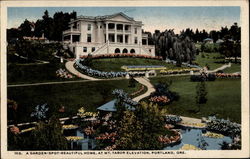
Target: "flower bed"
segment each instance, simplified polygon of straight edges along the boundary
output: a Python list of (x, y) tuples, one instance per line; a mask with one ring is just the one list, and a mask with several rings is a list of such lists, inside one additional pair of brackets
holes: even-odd
[(112, 72), (114, 71), (109, 72), (101, 71), (92, 69), (87, 66), (83, 65), (82, 62), (84, 62), (84, 59), (80, 59), (76, 60), (76, 61), (74, 65), (75, 68), (81, 72), (90, 76), (101, 78), (111, 78), (124, 77), (129, 73), (125, 72)]
[(179, 149), (182, 150), (201, 150), (201, 149), (193, 145), (189, 144), (185, 144)]
[(178, 143), (181, 139), (181, 135), (178, 131), (174, 130), (170, 130), (174, 132), (174, 135), (169, 137), (167, 135), (165, 136), (161, 135), (161, 137), (160, 135), (158, 139), (159, 141), (159, 142), (169, 145), (170, 145)]
[(203, 136), (213, 138), (223, 138), (224, 136), (224, 135), (216, 133), (211, 132), (207, 132), (204, 134), (201, 135)]
[(162, 103), (166, 104), (170, 102), (170, 100), (167, 96), (161, 95), (163, 96), (155, 96), (150, 98), (149, 101), (157, 103)]
[(78, 125), (74, 125), (70, 124), (71, 125), (63, 125), (62, 128), (66, 130), (77, 129), (78, 127)]
[(171, 115), (166, 115), (166, 119), (165, 117), (166, 123), (171, 124), (176, 124), (181, 122), (183, 120), (179, 117), (181, 116)]
[(69, 79), (70, 79), (75, 77), (73, 76), (64, 69), (61, 68), (57, 70), (56, 73), (57, 77)]
[(77, 115), (81, 117), (81, 118), (88, 117), (95, 117), (99, 115), (99, 113), (97, 112), (86, 112), (84, 108), (85, 107), (80, 107), (82, 108), (78, 109), (78, 111)]
[(160, 74), (165, 75), (174, 74), (189, 73), (191, 72), (189, 71), (197, 72), (201, 70), (197, 68), (188, 68), (186, 69), (178, 69), (166, 70), (168, 69), (162, 70), (161, 69)]
[(141, 66), (139, 65), (132, 65), (130, 66), (122, 66), (121, 68), (127, 71), (139, 71), (154, 70), (159, 70), (166, 69), (166, 67), (164, 66), (150, 65)]
[(97, 140), (108, 140), (106, 139), (111, 140), (111, 142), (115, 142), (115, 138), (117, 135), (117, 133), (115, 132), (109, 133), (105, 132), (107, 133), (101, 134), (98, 136), (94, 138)]
[(95, 131), (93, 127), (86, 127), (88, 128), (84, 128), (84, 133), (87, 135), (92, 135)]
[[(114, 58), (129, 57), (140, 58), (151, 59), (162, 60), (162, 57), (160, 56), (155, 56), (141, 55), (129, 53), (111, 53), (109, 54), (103, 54), (97, 55), (93, 55), (90, 57), (94, 59), (103, 58)], [(86, 54), (85, 56), (81, 56), (80, 58), (86, 58), (88, 57)]]
[(215, 76), (218, 78), (241, 78), (241, 74), (239, 73), (236, 74), (232, 73), (215, 73)]
[(210, 120), (207, 124), (207, 129), (213, 131), (232, 136), (236, 136), (241, 134), (241, 125), (230, 121), (231, 120), (219, 119), (215, 118), (217, 117), (210, 117), (209, 120)]
[(191, 123), (185, 122), (181, 122), (179, 125), (192, 128), (206, 128), (207, 125), (204, 123)]
[(68, 136), (65, 138), (69, 141), (76, 141), (83, 140), (85, 138), (78, 136)]

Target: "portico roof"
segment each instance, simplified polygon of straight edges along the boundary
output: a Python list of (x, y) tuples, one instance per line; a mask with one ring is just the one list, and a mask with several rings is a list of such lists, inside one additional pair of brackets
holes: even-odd
[(125, 14), (121, 12), (113, 14), (110, 15), (98, 16), (82, 16), (82, 15), (77, 17), (77, 19), (71, 21), (70, 23), (73, 23), (80, 20), (84, 20), (95, 21), (104, 21), (109, 20), (115, 17), (120, 15), (121, 16), (128, 20), (129, 21), (130, 21), (137, 24), (138, 23), (142, 24), (141, 23), (141, 21), (136, 21), (131, 17), (130, 17)]

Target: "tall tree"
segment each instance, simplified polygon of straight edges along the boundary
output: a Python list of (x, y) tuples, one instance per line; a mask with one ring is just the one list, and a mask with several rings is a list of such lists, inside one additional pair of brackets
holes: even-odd
[(206, 85), (205, 81), (200, 81), (202, 82), (197, 83), (196, 90), (196, 104), (197, 102), (199, 109), (199, 113), (200, 111), (201, 105), (206, 103), (207, 101), (207, 96), (206, 98), (207, 94)]
[(60, 122), (56, 116), (52, 116), (47, 124), (43, 122), (39, 122), (38, 126), (37, 127), (32, 133), (29, 140), (30, 142), (30, 148), (33, 150), (67, 150), (68, 148), (67, 141), (62, 132), (62, 127)]
[(19, 28), (21, 31), (22, 36), (28, 36), (28, 37), (32, 36), (32, 29), (31, 31), (32, 27), (31, 29), (32, 25), (31, 27), (31, 22), (26, 19), (25, 20), (19, 27)]

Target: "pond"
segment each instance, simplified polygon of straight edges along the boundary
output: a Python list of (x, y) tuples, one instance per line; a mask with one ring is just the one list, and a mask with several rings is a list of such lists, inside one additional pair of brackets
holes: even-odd
[(207, 131), (205, 130), (192, 128), (188, 128), (182, 127), (181, 126), (180, 131), (182, 135), (182, 139), (180, 143), (176, 145), (172, 146), (168, 146), (163, 149), (166, 150), (178, 150), (185, 144), (190, 144), (195, 146), (198, 147), (199, 143), (201, 140), (202, 137), (208, 145), (204, 147), (207, 149), (205, 150), (220, 150), (221, 148), (220, 144), (224, 143), (222, 142), (224, 141), (228, 143), (232, 143), (232, 139), (230, 137), (226, 136), (225, 136), (222, 138), (214, 138), (203, 136), (201, 136), (202, 132)]
[[(178, 150), (185, 144), (189, 144), (198, 147), (199, 143), (201, 140), (201, 138), (205, 140), (205, 142), (209, 145), (205, 146), (206, 150), (219, 150), (221, 149), (221, 145), (223, 142), (224, 141), (228, 143), (232, 143), (232, 139), (230, 137), (226, 136), (225, 136), (222, 138), (214, 138), (203, 136), (202, 137), (202, 133), (204, 133), (207, 131), (204, 129), (189, 128), (183, 127), (179, 127), (179, 129), (178, 129), (181, 133), (182, 134), (182, 138), (181, 142), (176, 144), (177, 145), (169, 146), (165, 147), (164, 150)], [(83, 140), (74, 141), (70, 142), (71, 151), (72, 150), (92, 150), (96, 147), (95, 140), (91, 138), (87, 135), (83, 133), (79, 130), (77, 129), (73, 129), (75, 130), (68, 130), (64, 131), (64, 135), (67, 136), (76, 136), (83, 137)]]

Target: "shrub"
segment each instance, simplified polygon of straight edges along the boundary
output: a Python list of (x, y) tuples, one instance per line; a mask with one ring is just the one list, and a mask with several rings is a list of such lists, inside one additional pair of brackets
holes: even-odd
[(190, 78), (190, 80), (194, 82), (198, 82), (205, 81), (206, 80), (204, 76), (200, 75), (191, 75)]
[(209, 81), (215, 81), (216, 77), (216, 75), (214, 74), (202, 74), (200, 75), (192, 75), (191, 74), (190, 79), (192, 82), (196, 82)]
[(221, 119), (217, 119), (214, 115), (213, 117), (210, 117), (210, 122), (207, 123), (207, 129), (213, 131), (220, 132), (220, 133), (232, 136), (239, 136), (241, 133), (241, 125), (230, 121), (230, 120)]
[(167, 122), (165, 123), (172, 124), (176, 124), (182, 121), (183, 120), (179, 117), (181, 116), (171, 115), (166, 115), (165, 121)]
[(210, 81), (215, 81), (216, 77), (215, 74), (208, 74), (207, 76), (207, 80)]

